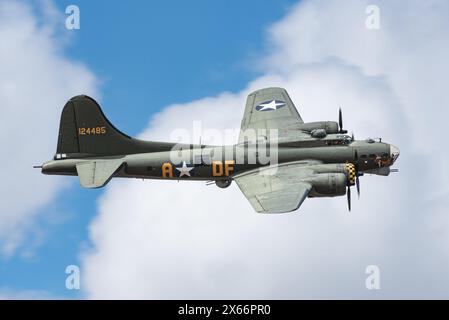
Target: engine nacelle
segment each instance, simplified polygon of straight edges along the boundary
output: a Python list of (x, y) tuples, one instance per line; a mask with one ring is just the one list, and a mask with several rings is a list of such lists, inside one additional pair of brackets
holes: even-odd
[(232, 180), (228, 179), (223, 179), (221, 180), (216, 180), (215, 183), (219, 188), (226, 188), (230, 186), (232, 182)]
[(323, 129), (325, 130), (327, 134), (335, 134), (339, 132), (339, 127), (337, 122), (329, 121), (322, 121), (318, 122), (314, 122), (304, 123), (300, 125), (299, 124), (299, 129), (302, 130), (311, 132), (312, 130), (317, 129)]
[(313, 187), (310, 193), (309, 192), (309, 197), (328, 197), (341, 196), (346, 194), (347, 176), (343, 173), (324, 173), (322, 174), (318, 174), (304, 181), (311, 183)]

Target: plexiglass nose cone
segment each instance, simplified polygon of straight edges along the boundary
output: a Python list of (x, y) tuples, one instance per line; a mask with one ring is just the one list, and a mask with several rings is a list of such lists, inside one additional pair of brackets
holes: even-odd
[(393, 160), (393, 162), (399, 157), (400, 153), (399, 149), (395, 146), (391, 144), (390, 145), (390, 154)]

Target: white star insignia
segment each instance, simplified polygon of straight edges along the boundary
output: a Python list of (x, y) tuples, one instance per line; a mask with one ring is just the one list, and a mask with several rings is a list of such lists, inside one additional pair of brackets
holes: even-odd
[(282, 102), (276, 102), (276, 100), (273, 100), (267, 103), (260, 104), (259, 106), (262, 107), (259, 111), (262, 111), (270, 109), (271, 110), (276, 110), (278, 106), (284, 105), (286, 103)]
[(195, 167), (187, 167), (186, 163), (187, 162), (183, 161), (182, 167), (176, 167), (174, 168), (180, 172), (179, 178), (185, 175), (191, 177), (190, 172)]

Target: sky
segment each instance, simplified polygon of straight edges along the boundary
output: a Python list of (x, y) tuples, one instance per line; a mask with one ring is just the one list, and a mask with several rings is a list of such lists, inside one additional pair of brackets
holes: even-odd
[[(439, 148), (446, 121), (448, 99), (445, 88), (449, 66), (447, 3), (443, 1), (375, 1), (380, 14), (378, 30), (367, 27), (369, 1), (244, 1), (202, 1), (156, 4), (136, 0), (132, 5), (98, 1), (20, 1), (0, 0), (0, 57), (3, 62), (0, 67), (0, 125), (3, 153), (16, 155), (2, 176), (0, 215), (0, 298), (245, 298), (249, 299), (268, 298), (449, 298), (448, 263), (449, 220), (446, 213), (448, 194), (446, 151)], [(223, 190), (197, 182), (188, 184), (163, 181), (114, 180), (103, 190), (82, 190), (75, 178), (43, 176), (31, 167), (51, 158), (55, 151), (60, 112), (66, 100), (82, 92), (98, 99), (108, 119), (124, 132), (150, 140), (170, 140), (175, 129), (191, 130), (193, 121), (200, 121), (207, 139), (207, 129), (225, 130), (239, 127), (247, 93), (266, 86), (285, 86), (305, 121), (336, 120), (339, 105), (343, 108), (345, 125), (357, 138), (380, 137), (400, 147), (399, 173), (386, 177), (364, 176), (360, 201), (353, 200), (353, 211), (348, 215), (345, 198), (307, 199), (297, 213), (281, 215), (257, 215), (235, 185)], [(72, 3), (80, 7), (80, 30), (65, 29), (65, 8)], [(67, 290), (65, 269), (69, 265), (80, 266), (81, 290)], [(379, 266), (381, 283), (380, 290), (366, 290), (366, 269), (368, 265)], [(233, 143), (232, 139), (218, 139), (220, 143)]]

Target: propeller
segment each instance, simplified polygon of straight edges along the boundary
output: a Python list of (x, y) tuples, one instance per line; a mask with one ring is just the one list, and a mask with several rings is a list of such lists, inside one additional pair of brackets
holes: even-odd
[[(360, 183), (359, 176), (362, 176), (363, 174), (364, 173), (359, 173), (359, 168), (358, 161), (359, 159), (357, 150), (355, 150), (354, 153), (354, 160), (353, 164), (355, 168), (355, 183), (357, 191), (358, 198), (360, 198)], [(350, 212), (351, 210), (351, 186), (352, 185), (348, 184), (347, 189), (347, 196), (348, 208)]]
[[(357, 190), (358, 198), (360, 198), (360, 183), (359, 176), (364, 175), (360, 173), (359, 172), (359, 163), (358, 161), (359, 159), (357, 150), (355, 150), (354, 155), (354, 164), (356, 175), (355, 183), (356, 185)], [(344, 134), (345, 134), (349, 131), (343, 129), (343, 120), (341, 106), (339, 109), (339, 133)], [(351, 187), (348, 183), (347, 190), (347, 196), (348, 208), (350, 212), (351, 210)], [(351, 138), (353, 142), (354, 140), (354, 132), (351, 132)]]
[[(359, 177), (363, 175), (363, 173), (359, 173), (359, 155), (356, 148), (355, 152), (354, 150), (354, 154), (355, 178), (355, 183), (357, 190), (357, 195), (360, 200), (360, 181)], [(354, 133), (353, 134), (354, 136)]]
[(345, 134), (349, 131), (343, 129), (343, 124), (342, 111), (340, 106), (339, 111), (339, 133), (344, 134)]
[(360, 183), (359, 176), (363, 174), (359, 174), (358, 158), (358, 154), (357, 150), (355, 150), (354, 157), (356, 173), (356, 186), (357, 190), (358, 198), (360, 198)]
[(351, 210), (351, 190), (349, 185), (347, 188), (347, 196), (348, 208), (350, 212)]

